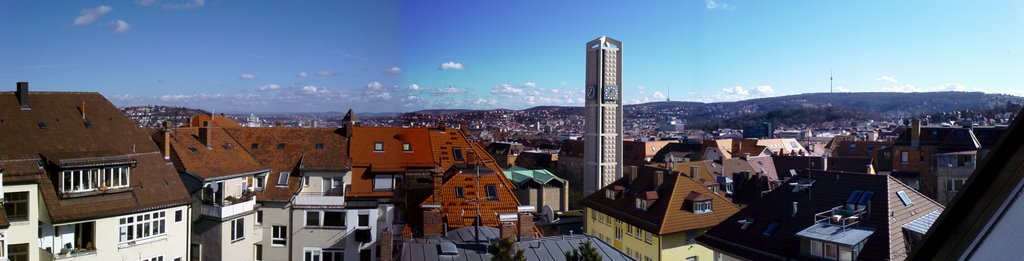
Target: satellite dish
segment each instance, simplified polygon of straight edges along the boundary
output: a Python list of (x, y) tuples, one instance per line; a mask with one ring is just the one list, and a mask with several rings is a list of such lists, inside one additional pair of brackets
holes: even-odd
[(219, 190), (219, 186), (218, 184), (220, 183), (210, 183), (209, 187), (211, 188), (213, 192), (215, 192)]
[(553, 222), (554, 218), (554, 213), (552, 209), (549, 205), (544, 205), (541, 210), (541, 216), (544, 218), (546, 222)]

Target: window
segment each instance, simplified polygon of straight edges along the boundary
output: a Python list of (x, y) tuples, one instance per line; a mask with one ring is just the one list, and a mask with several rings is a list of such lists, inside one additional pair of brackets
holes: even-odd
[(108, 188), (121, 188), (129, 186), (128, 177), (129, 167), (111, 167), (109, 168), (66, 170), (61, 172), (62, 192), (67, 193), (93, 191), (101, 187)]
[(254, 184), (253, 184), (256, 190), (262, 190), (264, 186), (266, 177), (265, 175), (257, 175), (256, 177), (255, 175), (255, 180)]
[(374, 191), (386, 191), (394, 189), (394, 175), (374, 175)]
[(455, 194), (457, 198), (464, 198), (464, 188), (462, 187), (455, 187)]
[(261, 210), (257, 210), (256, 213), (256, 217), (255, 224), (258, 225), (262, 224), (263, 222), (263, 211)]
[(497, 193), (496, 186), (492, 184), (490, 184), (485, 186), (486, 191), (488, 200), (497, 200), (498, 198)]
[(949, 179), (947, 180), (946, 181), (946, 191), (949, 192), (957, 192), (961, 190), (962, 189), (965, 182), (965, 179)]
[(635, 201), (635, 207), (638, 209), (642, 210), (646, 210), (648, 206), (647, 201), (643, 199), (639, 198), (636, 198)]
[(278, 181), (277, 182), (277, 186), (281, 186), (285, 187), (288, 185), (287, 183), (289, 176), (290, 173), (288, 172), (280, 172)]
[(628, 225), (627, 226), (626, 235), (631, 236), (634, 234), (633, 231), (633, 227), (634, 226), (626, 224)]
[(369, 225), (369, 215), (367, 214), (360, 214), (358, 217), (358, 226), (363, 227), (368, 227)]
[(344, 253), (342, 250), (338, 249), (325, 249), (323, 250), (322, 251), (323, 257), (323, 261), (342, 261), (344, 258)]
[(645, 232), (645, 239), (644, 241), (649, 244), (651, 244), (653, 241), (653, 234), (652, 234), (649, 232)]
[(698, 261), (698, 257), (696, 256), (689, 256), (691, 257), (687, 257), (686, 260), (687, 261)]
[(280, 150), (286, 149), (285, 148), (285, 143), (278, 143), (277, 145), (277, 149)]
[(262, 255), (262, 245), (260, 244), (254, 244), (254, 260), (257, 261), (261, 261), (263, 260)]
[(179, 223), (183, 221), (183, 210), (176, 210), (174, 216), (174, 221), (175, 223)]
[(8, 260), (13, 261), (29, 261), (29, 243), (24, 244), (13, 244), (9, 245), (7, 255)]
[(321, 212), (319, 211), (318, 211), (309, 210), (305, 211), (305, 226), (310, 227), (317, 227), (321, 226)]
[(259, 147), (259, 143), (252, 143), (251, 145), (251, 149), (254, 150), (258, 149)]
[(384, 150), (384, 146), (383, 142), (375, 142), (374, 145), (374, 151), (377, 152), (383, 152)]
[(286, 245), (287, 237), (287, 231), (286, 226), (272, 226), (272, 239), (271, 244), (274, 246), (284, 246)]
[(856, 145), (858, 144), (852, 143), (849, 146), (850, 150), (854, 150), (856, 149)]
[(823, 255), (823, 247), (822, 242), (813, 240), (809, 240), (810, 245), (809, 250), (811, 255), (817, 257), (822, 257)]
[(310, 177), (308, 176), (302, 176), (303, 187), (308, 187), (310, 183)]
[(838, 255), (838, 250), (836, 245), (834, 244), (828, 243), (824, 243), (825, 257), (827, 259), (837, 259)]
[(623, 230), (621, 226), (616, 226), (615, 229), (615, 233), (614, 235), (616, 240), (622, 240)]
[(693, 202), (693, 212), (696, 214), (700, 214), (712, 212), (712, 203), (711, 199), (706, 201), (699, 201)]
[(323, 217), (324, 227), (345, 227), (345, 212), (339, 211), (323, 211), (324, 219)]
[(401, 146), (403, 146), (403, 151), (409, 152), (407, 151), (412, 151), (411, 144), (407, 143), (405, 143)]
[(4, 193), (4, 206), (7, 219), (12, 222), (23, 221), (27, 221), (29, 216), (29, 192), (14, 192), (12, 193)]
[(242, 218), (238, 218), (231, 221), (231, 240), (234, 241), (244, 239), (244, 217)]
[(304, 261), (321, 261), (322, 251), (321, 249), (315, 249), (307, 248), (305, 249), (304, 250)]
[(453, 157), (455, 161), (463, 161), (464, 159), (462, 152), (462, 148), (460, 147), (453, 147), (452, 150)]
[(322, 143), (317, 143), (315, 146), (317, 151), (325, 149), (324, 148), (324, 144)]
[(162, 261), (164, 260), (163, 256), (155, 256), (157, 257), (153, 257), (140, 259), (140, 261)]
[(908, 163), (909, 159), (909, 152), (907, 151), (901, 151), (901, 164), (905, 165)]
[(122, 243), (152, 238), (165, 235), (165, 218), (166, 212), (162, 211), (154, 212), (130, 216), (119, 218), (119, 242)]
[(772, 222), (774, 223), (770, 223), (768, 227), (766, 227), (762, 234), (764, 236), (769, 237), (773, 235), (776, 231), (780, 225), (778, 222)]
[(182, 261), (183, 260), (182, 257), (178, 257), (174, 258), (174, 261)]
[(897, 194), (905, 206), (909, 206), (913, 203), (904, 191), (898, 191)]

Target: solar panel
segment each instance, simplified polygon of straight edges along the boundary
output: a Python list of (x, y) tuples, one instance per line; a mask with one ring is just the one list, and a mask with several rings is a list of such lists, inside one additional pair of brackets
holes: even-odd
[(898, 191), (897, 194), (905, 206), (909, 206), (913, 203), (912, 202), (904, 191)]

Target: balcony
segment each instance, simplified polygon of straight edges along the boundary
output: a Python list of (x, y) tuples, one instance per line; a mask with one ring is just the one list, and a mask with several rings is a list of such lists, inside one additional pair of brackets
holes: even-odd
[(254, 195), (247, 200), (237, 202), (223, 201), (224, 205), (219, 206), (215, 205), (203, 204), (201, 210), (201, 214), (205, 216), (223, 219), (234, 216), (253, 211), (255, 206), (256, 200)]
[(304, 206), (336, 206), (340, 207), (345, 206), (345, 198), (343, 193), (338, 189), (333, 189), (327, 192), (300, 192), (295, 199), (294, 204)]

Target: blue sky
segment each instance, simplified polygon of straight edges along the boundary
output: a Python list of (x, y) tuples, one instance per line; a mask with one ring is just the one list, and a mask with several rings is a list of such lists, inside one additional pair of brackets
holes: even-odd
[(540, 105), (582, 105), (584, 43), (604, 34), (623, 41), (623, 94), (626, 104), (670, 99), (709, 102), (827, 91), (831, 72), (836, 91), (978, 91), (1024, 95), (1024, 31), (1024, 2), (876, 1), (660, 1), (626, 4), (616, 1), (240, 1), (148, 0), (144, 1), (70, 1), (50, 2), (0, 1), (0, 29), (8, 38), (0, 44), (0, 78), (6, 82), (29, 81), (35, 90), (100, 91), (118, 105), (157, 104), (189, 106), (228, 112), (344, 111), (350, 107), (366, 112), (407, 111), (428, 108), (525, 108)]

